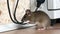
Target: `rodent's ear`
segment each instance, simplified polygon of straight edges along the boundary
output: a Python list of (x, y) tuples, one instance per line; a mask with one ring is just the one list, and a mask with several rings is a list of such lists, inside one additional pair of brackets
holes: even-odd
[(30, 8), (29, 10), (28, 8), (26, 11), (26, 14), (30, 14), (31, 12)]

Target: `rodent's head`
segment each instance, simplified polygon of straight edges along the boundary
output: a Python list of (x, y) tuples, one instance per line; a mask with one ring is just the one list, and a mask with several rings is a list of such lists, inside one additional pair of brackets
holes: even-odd
[(27, 9), (26, 12), (21, 21), (24, 21), (22, 22), (27, 21), (29, 20), (30, 22), (31, 16), (31, 12), (32, 14), (31, 10)]

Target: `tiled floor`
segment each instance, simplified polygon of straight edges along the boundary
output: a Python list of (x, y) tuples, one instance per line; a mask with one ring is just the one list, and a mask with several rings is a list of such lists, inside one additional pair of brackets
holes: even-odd
[(60, 24), (59, 23), (55, 25), (54, 28), (55, 29), (52, 29), (48, 30), (50, 29), (42, 31), (36, 30), (35, 29), (31, 27), (31, 28), (22, 29), (11, 31), (0, 33), (1, 34), (60, 34)]

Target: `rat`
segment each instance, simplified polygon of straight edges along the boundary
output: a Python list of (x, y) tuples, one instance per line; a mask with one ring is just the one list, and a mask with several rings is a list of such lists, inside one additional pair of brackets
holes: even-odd
[(40, 30), (44, 30), (48, 28), (50, 26), (51, 22), (50, 18), (45, 12), (40, 10), (32, 12), (31, 10), (27, 9), (25, 14), (22, 19), (23, 22), (29, 21), (27, 22), (31, 24), (36, 24), (36, 29)]

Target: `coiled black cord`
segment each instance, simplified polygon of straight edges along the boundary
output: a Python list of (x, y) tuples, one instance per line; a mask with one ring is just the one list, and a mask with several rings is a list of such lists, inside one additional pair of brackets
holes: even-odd
[[(9, 0), (7, 0), (8, 13), (9, 12), (9, 15), (13, 23), (16, 23), (16, 24), (23, 24), (23, 25), (27, 23), (23, 23), (23, 21), (22, 22), (20, 22), (16, 19), (16, 16), (15, 13), (16, 13), (16, 10), (18, 5), (18, 2), (19, 0), (17, 0), (16, 6), (14, 11), (14, 14), (13, 14), (14, 15), (14, 20), (13, 19), (11, 15), (10, 8), (9, 6), (11, 6), (9, 5)], [(14, 21), (15, 20), (15, 21)]]
[(20, 23), (16, 18), (16, 11), (18, 4), (19, 0), (17, 0), (16, 7), (15, 6), (14, 15), (13, 13), (14, 17), (15, 21), (16, 19), (16, 22)]

